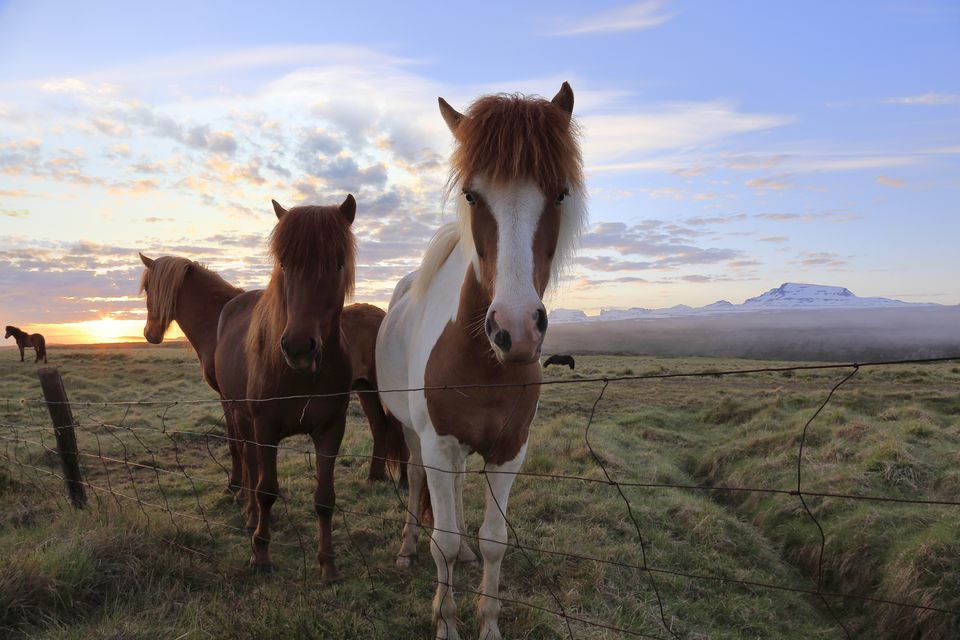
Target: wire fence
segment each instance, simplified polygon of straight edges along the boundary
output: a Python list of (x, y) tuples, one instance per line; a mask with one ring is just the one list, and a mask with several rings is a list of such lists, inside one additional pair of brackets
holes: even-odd
[[(580, 385), (598, 387), (583, 421), (583, 441), (599, 475), (524, 471), (508, 472), (531, 482), (557, 482), (609, 486), (615, 491), (633, 530), (640, 562), (553, 548), (523, 540), (509, 517), (507, 546), (518, 553), (513, 562), (522, 562), (533, 572), (555, 606), (499, 595), (485, 594), (460, 584), (459, 590), (558, 617), (564, 636), (575, 639), (582, 630), (593, 629), (625, 637), (681, 638), (696, 630), (685, 627), (682, 612), (674, 611), (662, 592), (660, 580), (667, 578), (774, 592), (792, 593), (814, 598), (846, 638), (855, 637), (838, 609), (845, 602), (857, 602), (948, 617), (960, 626), (960, 611), (953, 602), (901, 601), (869, 593), (841, 592), (825, 588), (826, 532), (809, 500), (827, 498), (875, 503), (909, 504), (935, 508), (956, 508), (960, 500), (807, 490), (804, 451), (814, 424), (844, 386), (864, 369), (957, 362), (960, 356), (876, 362), (804, 365), (548, 379), (533, 384), (459, 385), (383, 390), (379, 393), (402, 393), (432, 391), (463, 393), (475, 388)], [(125, 399), (90, 402), (71, 402), (64, 400), (0, 399), (7, 416), (20, 415), (21, 421), (0, 421), (0, 468), (23, 484), (52, 497), (65, 506), (71, 503), (57, 484), (89, 492), (98, 511), (135, 509), (151, 523), (151, 515), (165, 518), (178, 534), (169, 541), (186, 552), (204, 554), (180, 535), (188, 524), (198, 528), (215, 544), (223, 532), (246, 536), (249, 532), (234, 519), (217, 518), (208, 497), (222, 492), (230, 472), (225, 458), (229, 437), (224, 433), (223, 418), (204, 425), (179, 425), (170, 415), (176, 407), (220, 405), (220, 399)], [(609, 387), (657, 380), (836, 370), (840, 374), (805, 422), (797, 440), (794, 484), (790, 486), (751, 486), (631, 481), (616, 477), (590, 433)], [(648, 533), (628, 489), (697, 491), (713, 495), (752, 493), (796, 500), (820, 538), (815, 568), (806, 587), (742, 578), (726, 572), (692, 572), (651, 562)], [(653, 609), (662, 627), (656, 632), (612, 624), (600, 618), (569, 609), (561, 595), (561, 576), (542, 567), (538, 556), (611, 566), (644, 578), (653, 596)], [(347, 504), (319, 505), (333, 508), (349, 543), (374, 591), (376, 572), (371, 569), (364, 546), (352, 533), (357, 522), (372, 521), (400, 527), (407, 511), (404, 493), (394, 477), (393, 490), (400, 511), (370, 512)], [(309, 539), (290, 515), (287, 497), (282, 490), (276, 497), (282, 506), (280, 517), (291, 523), (292, 536), (271, 541), (300, 555), (302, 580), (311, 572)], [(325, 597), (324, 604), (365, 619), (377, 637), (398, 637), (395, 622), (360, 602), (345, 602)], [(288, 462), (283, 468), (303, 477), (314, 474), (318, 451), (283, 442), (275, 446)], [(42, 414), (60, 405), (77, 413), (52, 430)], [(484, 469), (441, 469), (420, 465), (437, 472), (479, 477), (488, 484), (490, 475), (507, 472)], [(234, 402), (262, 402), (302, 400), (343, 394), (318, 394), (242, 400)], [(344, 452), (328, 456), (355, 465), (372, 458), (366, 453)], [(76, 432), (80, 444), (72, 450), (59, 439), (62, 431)], [(152, 411), (160, 424), (131, 419), (134, 412)], [(493, 541), (466, 531), (457, 533), (474, 542)], [(79, 475), (70, 472), (63, 459), (74, 459)], [(440, 530), (427, 523), (424, 529), (429, 536)], [(240, 445), (269, 446), (238, 439)], [(83, 506), (68, 492), (74, 506)]]

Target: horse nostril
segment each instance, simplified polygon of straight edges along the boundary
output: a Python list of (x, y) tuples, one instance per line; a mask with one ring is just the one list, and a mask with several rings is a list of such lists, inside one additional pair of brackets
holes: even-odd
[(533, 317), (537, 328), (541, 334), (545, 333), (548, 324), (548, 320), (547, 315), (544, 308), (540, 307), (533, 315)]
[(494, 344), (506, 353), (511, 349), (512, 341), (509, 332), (501, 329), (502, 330), (497, 331), (493, 338)]

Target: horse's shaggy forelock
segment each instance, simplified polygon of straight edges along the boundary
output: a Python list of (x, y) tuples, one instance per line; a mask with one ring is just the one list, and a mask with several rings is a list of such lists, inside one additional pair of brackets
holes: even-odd
[(457, 126), (446, 195), (455, 202), (457, 220), (441, 228), (430, 242), (412, 286), (413, 295), (421, 297), (458, 242), (472, 252), (473, 246), (468, 208), (457, 190), (478, 176), (493, 184), (532, 181), (549, 198), (556, 196), (549, 189), (568, 189), (570, 193), (563, 210), (557, 248), (551, 270), (551, 286), (557, 286), (560, 274), (567, 265), (586, 222), (586, 207), (579, 125), (572, 116), (546, 99), (515, 94), (496, 94), (482, 97), (472, 104)]
[(275, 369), (283, 366), (282, 354), (279, 348), (279, 340), (287, 321), (284, 291), (284, 271), (306, 271), (319, 275), (337, 270), (342, 264), (346, 298), (352, 295), (355, 283), (356, 243), (351, 227), (337, 206), (302, 206), (290, 209), (278, 222), (271, 234), (269, 248), (275, 262), (270, 281), (256, 306), (247, 336), (246, 354), (252, 371), (258, 365)]
[(554, 188), (566, 188), (582, 191), (583, 181), (582, 159), (579, 142), (579, 127), (570, 115), (549, 101), (539, 97), (529, 97), (517, 94), (499, 94), (481, 97), (471, 105), (455, 132), (456, 145), (451, 160), (450, 188), (467, 183), (474, 177), (481, 176), (492, 183), (509, 183), (527, 180), (532, 181), (543, 191)]

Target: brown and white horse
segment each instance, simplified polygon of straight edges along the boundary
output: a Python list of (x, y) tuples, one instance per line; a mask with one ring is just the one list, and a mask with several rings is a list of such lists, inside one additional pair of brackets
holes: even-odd
[[(502, 638), (498, 627), (500, 570), (507, 539), (505, 516), (510, 489), (525, 456), (528, 431), (537, 409), (542, 371), (538, 360), (548, 321), (542, 300), (545, 290), (569, 257), (587, 217), (578, 130), (572, 119), (574, 95), (566, 82), (552, 100), (508, 95), (483, 96), (461, 115), (440, 98), (440, 111), (455, 139), (449, 188), (457, 197), (457, 221), (440, 228), (427, 250), (419, 270), (399, 281), (378, 338), (377, 365), (381, 390), (429, 388), (425, 391), (381, 393), (385, 406), (403, 423), (410, 451), (408, 514), (397, 564), (409, 567), (416, 556), (418, 499), (425, 474), (434, 516), (431, 551), (437, 567), (437, 588), (433, 604), (437, 638), (458, 638), (453, 588), (454, 563), (474, 558), (463, 540), (462, 475), (469, 453), (480, 453), (487, 471), (486, 507), (479, 538), (484, 569), (478, 605), (482, 639), (491, 640)], [(494, 388), (473, 387), (456, 391), (438, 389), (446, 385), (486, 385), (501, 385)]]
[(278, 222), (271, 235), (270, 250), (275, 264), (266, 290), (243, 293), (229, 301), (221, 313), (215, 357), (216, 378), (223, 397), (233, 403), (244, 444), (244, 488), (248, 501), (248, 514), (256, 517), (256, 528), (253, 533), (251, 564), (259, 571), (272, 571), (270, 550), (270, 512), (278, 496), (277, 457), (280, 440), (295, 434), (310, 434), (317, 452), (317, 486), (313, 503), (319, 518), (319, 542), (317, 555), (325, 581), (339, 578), (334, 558), (331, 523), (335, 501), (334, 468), (344, 430), (352, 380), (350, 359), (341, 336), (341, 317), (345, 296), (354, 290), (355, 240), (351, 228), (357, 206), (352, 194), (339, 206), (300, 206), (287, 211), (274, 201)]
[(5, 340), (13, 336), (19, 350), (21, 362), (24, 362), (24, 351), (26, 347), (32, 347), (35, 351), (35, 363), (42, 359), (45, 364), (47, 361), (45, 338), (40, 333), (32, 334), (23, 331), (17, 327), (9, 325), (5, 327)]

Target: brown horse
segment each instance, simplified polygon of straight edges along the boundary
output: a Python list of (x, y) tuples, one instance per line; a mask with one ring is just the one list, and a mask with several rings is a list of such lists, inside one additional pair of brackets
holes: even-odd
[(24, 362), (24, 348), (29, 347), (34, 348), (36, 356), (35, 363), (42, 359), (45, 364), (47, 361), (46, 347), (44, 338), (40, 333), (30, 334), (25, 332), (16, 327), (8, 325), (6, 328), (5, 339), (9, 338), (13, 336), (19, 350), (21, 362)]
[(352, 378), (350, 358), (341, 335), (341, 316), (345, 297), (353, 291), (355, 267), (355, 241), (351, 227), (356, 211), (356, 200), (349, 194), (340, 206), (300, 206), (287, 211), (273, 201), (278, 222), (271, 235), (270, 251), (275, 262), (267, 290), (243, 293), (226, 304), (220, 315), (215, 362), (216, 377), (223, 397), (231, 401), (244, 442), (244, 488), (248, 501), (248, 516), (255, 516), (256, 526), (252, 536), (251, 563), (257, 571), (272, 571), (270, 549), (270, 510), (278, 497), (277, 456), (280, 440), (295, 434), (310, 434), (317, 452), (317, 486), (313, 503), (319, 518), (319, 541), (317, 555), (325, 581), (340, 578), (334, 559), (331, 524), (335, 500), (333, 472), (344, 430)]
[[(214, 365), (218, 322), (224, 304), (244, 291), (231, 285), (215, 272), (194, 261), (182, 257), (166, 256), (152, 259), (140, 253), (140, 258), (145, 267), (140, 281), (140, 292), (146, 296), (147, 317), (143, 335), (150, 344), (160, 344), (171, 323), (176, 321), (192, 346), (200, 362), (202, 379), (219, 394)], [(399, 477), (401, 485), (405, 485), (407, 451), (403, 440), (402, 427), (392, 416), (386, 414), (376, 393), (358, 393), (359, 400), (367, 418), (373, 441), (373, 450), (368, 477), (370, 481), (385, 481), (387, 462)], [(344, 338), (349, 345), (354, 379), (353, 388), (359, 390), (377, 389), (374, 352), (377, 333), (385, 312), (373, 305), (355, 304), (344, 308), (342, 320)], [(242, 486), (242, 452), (229, 403), (224, 403), (226, 433), (232, 461), (228, 490), (235, 494)]]
[[(145, 268), (141, 277), (140, 290), (146, 297), (147, 317), (143, 333), (146, 340), (152, 344), (160, 344), (171, 323), (176, 321), (193, 348), (200, 362), (202, 379), (219, 395), (220, 391), (216, 378), (214, 363), (219, 316), (227, 302), (244, 291), (227, 282), (217, 274), (199, 263), (182, 257), (167, 256), (151, 259), (140, 253), (140, 258)], [(229, 403), (223, 403), (227, 438), (232, 464), (227, 490), (231, 493), (238, 493), (242, 482), (242, 452)]]
[[(467, 455), (474, 452), (484, 457), (486, 508), (478, 539), (484, 567), (478, 606), (481, 639), (499, 640), (500, 574), (507, 541), (506, 514), (510, 489), (526, 455), (528, 431), (537, 411), (542, 370), (538, 362), (548, 323), (542, 298), (550, 282), (569, 259), (586, 217), (582, 163), (576, 124), (572, 119), (574, 95), (566, 82), (552, 100), (503, 95), (482, 97), (462, 115), (440, 98), (440, 111), (455, 140), (450, 185), (458, 200), (457, 221), (440, 229), (427, 249), (419, 270), (399, 281), (379, 333), (376, 356), (381, 389), (423, 389), (409, 392), (380, 392), (386, 407), (401, 421), (410, 451), (408, 513), (397, 564), (410, 567), (416, 555), (419, 524), (414, 517), (424, 476), (428, 485), (435, 523), (430, 546), (437, 570), (437, 590), (432, 604), (437, 638), (458, 638), (453, 574), (455, 563), (475, 557), (465, 544), (462, 487)], [(458, 393), (442, 388), (449, 385), (478, 385)]]
[(358, 398), (368, 422), (373, 441), (373, 449), (368, 476), (368, 481), (383, 481), (387, 479), (386, 468), (389, 467), (398, 478), (401, 486), (406, 486), (406, 461), (409, 454), (405, 444), (402, 427), (398, 420), (385, 410), (376, 392), (377, 384), (375, 349), (378, 332), (385, 315), (384, 310), (372, 305), (359, 303), (344, 307), (342, 315), (342, 333), (350, 354), (353, 381), (352, 388), (359, 391)]

